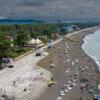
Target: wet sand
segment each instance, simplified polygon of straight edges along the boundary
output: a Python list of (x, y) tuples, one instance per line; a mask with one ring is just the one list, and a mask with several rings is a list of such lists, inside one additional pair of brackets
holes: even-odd
[[(97, 90), (97, 83), (99, 82), (100, 78), (98, 77), (99, 75), (96, 64), (90, 57), (85, 54), (81, 47), (81, 44), (82, 46), (84, 36), (94, 33), (96, 30), (100, 28), (96, 27), (98, 28), (93, 28), (88, 30), (88, 31), (81, 32), (73, 35), (67, 38), (66, 38), (61, 42), (57, 44), (53, 47), (52, 48), (47, 50), (50, 54), (49, 56), (48, 56), (44, 59), (39, 62), (38, 65), (48, 70), (52, 73), (55, 82), (56, 82), (52, 87), (48, 87), (47, 89), (42, 96), (37, 99), (38, 100), (57, 100), (58, 95), (59, 96), (63, 98), (62, 100), (92, 100), (94, 94), (99, 94), (100, 92), (98, 91)], [(69, 85), (69, 81), (70, 81), (76, 85), (73, 85), (71, 91), (70, 89), (69, 91), (67, 86), (64, 85)], [(65, 95), (63, 96), (60, 95), (60, 91), (63, 91)], [(56, 66), (52, 68), (50, 66), (52, 62)], [(66, 92), (63, 90), (65, 90), (65, 87), (68, 91)], [(92, 93), (88, 93), (92, 91)]]

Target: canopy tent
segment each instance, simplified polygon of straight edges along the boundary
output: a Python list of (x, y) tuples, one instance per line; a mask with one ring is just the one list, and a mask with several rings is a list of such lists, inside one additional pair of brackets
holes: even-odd
[(37, 45), (42, 44), (42, 41), (38, 39), (34, 40), (36, 39), (33, 39), (27, 43), (32, 44), (34, 45), (35, 43)]
[(35, 44), (35, 39), (33, 39), (29, 41), (28, 44)]
[(35, 40), (36, 44), (41, 44), (43, 42), (41, 40), (37, 39)]

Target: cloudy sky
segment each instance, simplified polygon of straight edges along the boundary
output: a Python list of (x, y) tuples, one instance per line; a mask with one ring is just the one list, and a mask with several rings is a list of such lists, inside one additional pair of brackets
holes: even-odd
[(3, 16), (10, 18), (29, 18), (46, 19), (53, 19), (57, 20), (60, 19), (69, 20), (67, 19), (72, 20), (99, 20), (100, 18), (100, 0), (0, 0), (0, 14), (1, 18)]

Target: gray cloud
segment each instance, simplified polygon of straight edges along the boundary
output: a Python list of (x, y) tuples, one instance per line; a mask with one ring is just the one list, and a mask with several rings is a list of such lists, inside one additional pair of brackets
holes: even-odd
[(47, 19), (45, 18), (50, 19), (74, 19), (87, 20), (100, 19), (100, 9), (99, 4), (100, 6), (100, 0), (0, 0), (0, 16), (5, 16), (11, 18), (32, 18)]
[(45, 6), (43, 5), (46, 3), (37, 1), (29, 0), (24, 0), (24, 2), (20, 2), (18, 6), (24, 6), (29, 7), (34, 6), (32, 7), (36, 6), (35, 7), (41, 6)]

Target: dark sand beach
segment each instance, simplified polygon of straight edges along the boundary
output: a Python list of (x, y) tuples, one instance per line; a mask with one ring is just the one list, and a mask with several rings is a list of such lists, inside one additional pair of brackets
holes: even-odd
[[(94, 61), (88, 56), (85, 54), (81, 47), (81, 46), (83, 42), (83, 38), (87, 35), (94, 33), (95, 31), (99, 29), (99, 27), (95, 27), (97, 28), (93, 28), (86, 31), (80, 32), (76, 34), (74, 34), (67, 38), (64, 38), (64, 40), (57, 44), (53, 47), (52, 48), (47, 50), (50, 54), (44, 59), (39, 62), (38, 65), (48, 70), (52, 73), (55, 82), (56, 82), (52, 87), (48, 87), (41, 97), (40, 97), (36, 100), (57, 100), (57, 98), (58, 96), (64, 98), (61, 100), (93, 100), (93, 95), (96, 94), (100, 94), (100, 93), (97, 89), (97, 84), (100, 82), (98, 81), (100, 78), (98, 77), (99, 75), (97, 67), (98, 69), (98, 67)], [(74, 84), (71, 87), (71, 89), (68, 89), (68, 84), (69, 86), (70, 82)], [(52, 69), (50, 66), (52, 62), (55, 65)], [(61, 95), (60, 91), (64, 91), (64, 96), (61, 96)], [(65, 90), (66, 88), (66, 92)]]

